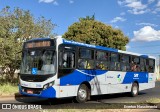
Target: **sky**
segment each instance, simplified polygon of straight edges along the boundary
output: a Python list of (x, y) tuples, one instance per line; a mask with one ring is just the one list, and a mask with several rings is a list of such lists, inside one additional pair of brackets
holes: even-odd
[(95, 19), (105, 24), (110, 25), (114, 28), (117, 28), (122, 30), (126, 36), (128, 36), (130, 40), (129, 44), (127, 44), (127, 51), (139, 53), (143, 54), (152, 55), (158, 58), (158, 55), (160, 55), (160, 0), (0, 0), (0, 9), (4, 8), (6, 6), (10, 6), (13, 10), (13, 8), (17, 7), (21, 8), (25, 10), (30, 10), (30, 11), (35, 18), (37, 18), (41, 16), (43, 16), (47, 19), (51, 19), (53, 23), (57, 25), (53, 31), (55, 33), (60, 36), (67, 32), (68, 27), (74, 23), (74, 22), (78, 22), (78, 18), (83, 17), (95, 15)]

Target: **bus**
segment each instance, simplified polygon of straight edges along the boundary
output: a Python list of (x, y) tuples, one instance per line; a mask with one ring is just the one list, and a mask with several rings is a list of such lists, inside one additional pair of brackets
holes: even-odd
[(68, 40), (59, 37), (54, 39), (48, 38), (37, 38), (24, 42), (23, 46), (19, 82), (19, 90), (20, 94), (25, 95), (46, 98), (60, 98), (71, 97), (75, 98), (77, 102), (82, 103), (90, 100), (90, 96), (95, 95), (109, 94), (118, 93), (123, 93), (125, 92), (130, 93), (131, 96), (138, 96), (139, 91), (155, 87), (156, 76), (155, 73), (155, 58), (151, 56), (134, 53), (129, 52), (101, 46), (87, 44)]

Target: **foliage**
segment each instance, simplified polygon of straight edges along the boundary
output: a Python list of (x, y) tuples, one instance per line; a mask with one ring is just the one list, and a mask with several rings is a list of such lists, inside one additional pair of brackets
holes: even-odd
[(79, 22), (76, 22), (69, 27), (68, 30), (62, 37), (68, 39), (68, 40), (72, 40), (80, 42), (83, 42), (89, 44), (94, 44), (98, 45), (103, 46), (114, 48), (122, 50), (126, 50), (126, 45), (129, 41), (128, 37), (124, 35), (122, 31), (119, 29), (115, 29), (110, 26), (98, 21), (96, 21), (94, 15), (91, 17), (87, 16), (86, 18), (81, 18), (80, 17)]
[[(9, 6), (7, 6), (0, 11), (0, 54), (0, 69), (1, 67), (3, 72), (0, 72), (1, 73), (5, 74), (7, 77), (7, 79), (12, 81), (12, 78), (15, 70), (19, 68), (20, 63), (19, 62), (15, 62), (15, 55), (17, 60), (20, 60), (21, 54), (20, 56), (21, 53), (18, 54), (18, 52), (20, 52), (22, 48), (22, 44), (23, 42), (32, 38), (40, 37), (55, 36), (51, 33), (54, 28), (54, 26), (56, 25), (52, 24), (51, 20), (47, 20), (43, 17), (35, 18), (31, 15), (30, 11), (26, 11), (19, 8), (14, 8), (14, 10), (11, 10)], [(17, 57), (16, 55), (17, 53)]]
[(0, 89), (1, 87), (0, 92), (0, 96), (5, 96), (6, 95), (10, 96), (16, 94), (14, 93), (18, 93), (18, 90), (17, 85), (9, 83), (4, 83), (2, 84), (4, 85), (0, 84)]

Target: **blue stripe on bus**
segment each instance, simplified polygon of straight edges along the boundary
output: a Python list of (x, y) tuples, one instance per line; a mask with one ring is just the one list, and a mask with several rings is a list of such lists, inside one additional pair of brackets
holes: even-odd
[(86, 47), (100, 49), (101, 50), (105, 50), (109, 51), (118, 52), (118, 50), (117, 49), (105, 47), (99, 46), (88, 44), (78, 42), (72, 41), (67, 40), (63, 39), (63, 43), (66, 44), (72, 45), (70, 44), (74, 45), (78, 45)]
[(74, 85), (78, 85), (85, 81), (89, 82), (90, 81), (96, 76), (99, 75), (101, 75), (107, 72), (106, 70), (74, 70), (72, 73), (67, 75), (60, 78), (60, 86), (66, 86), (67, 84)]
[[(60, 78), (60, 86), (66, 86), (67, 84), (74, 85), (78, 85), (85, 81), (89, 82), (90, 81), (94, 78), (96, 77), (94, 76), (103, 75), (109, 71), (101, 70), (76, 70), (70, 74), (67, 75)], [(146, 72), (126, 72), (126, 73), (122, 82), (122, 84), (129, 84), (135, 82), (133, 81), (137, 81), (139, 83), (148, 83), (148, 73)], [(115, 71), (115, 75), (118, 75), (118, 71), (117, 74)]]
[(134, 83), (132, 82), (137, 81), (139, 83), (148, 83), (148, 73), (146, 72), (127, 72), (125, 75), (124, 79), (122, 83), (123, 84)]

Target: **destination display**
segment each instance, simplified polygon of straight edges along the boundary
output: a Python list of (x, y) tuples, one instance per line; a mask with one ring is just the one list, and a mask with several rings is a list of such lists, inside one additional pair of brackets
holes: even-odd
[(25, 44), (25, 48), (30, 48), (43, 47), (47, 47), (51, 46), (51, 41), (36, 41), (38, 42), (33, 42), (27, 43)]

